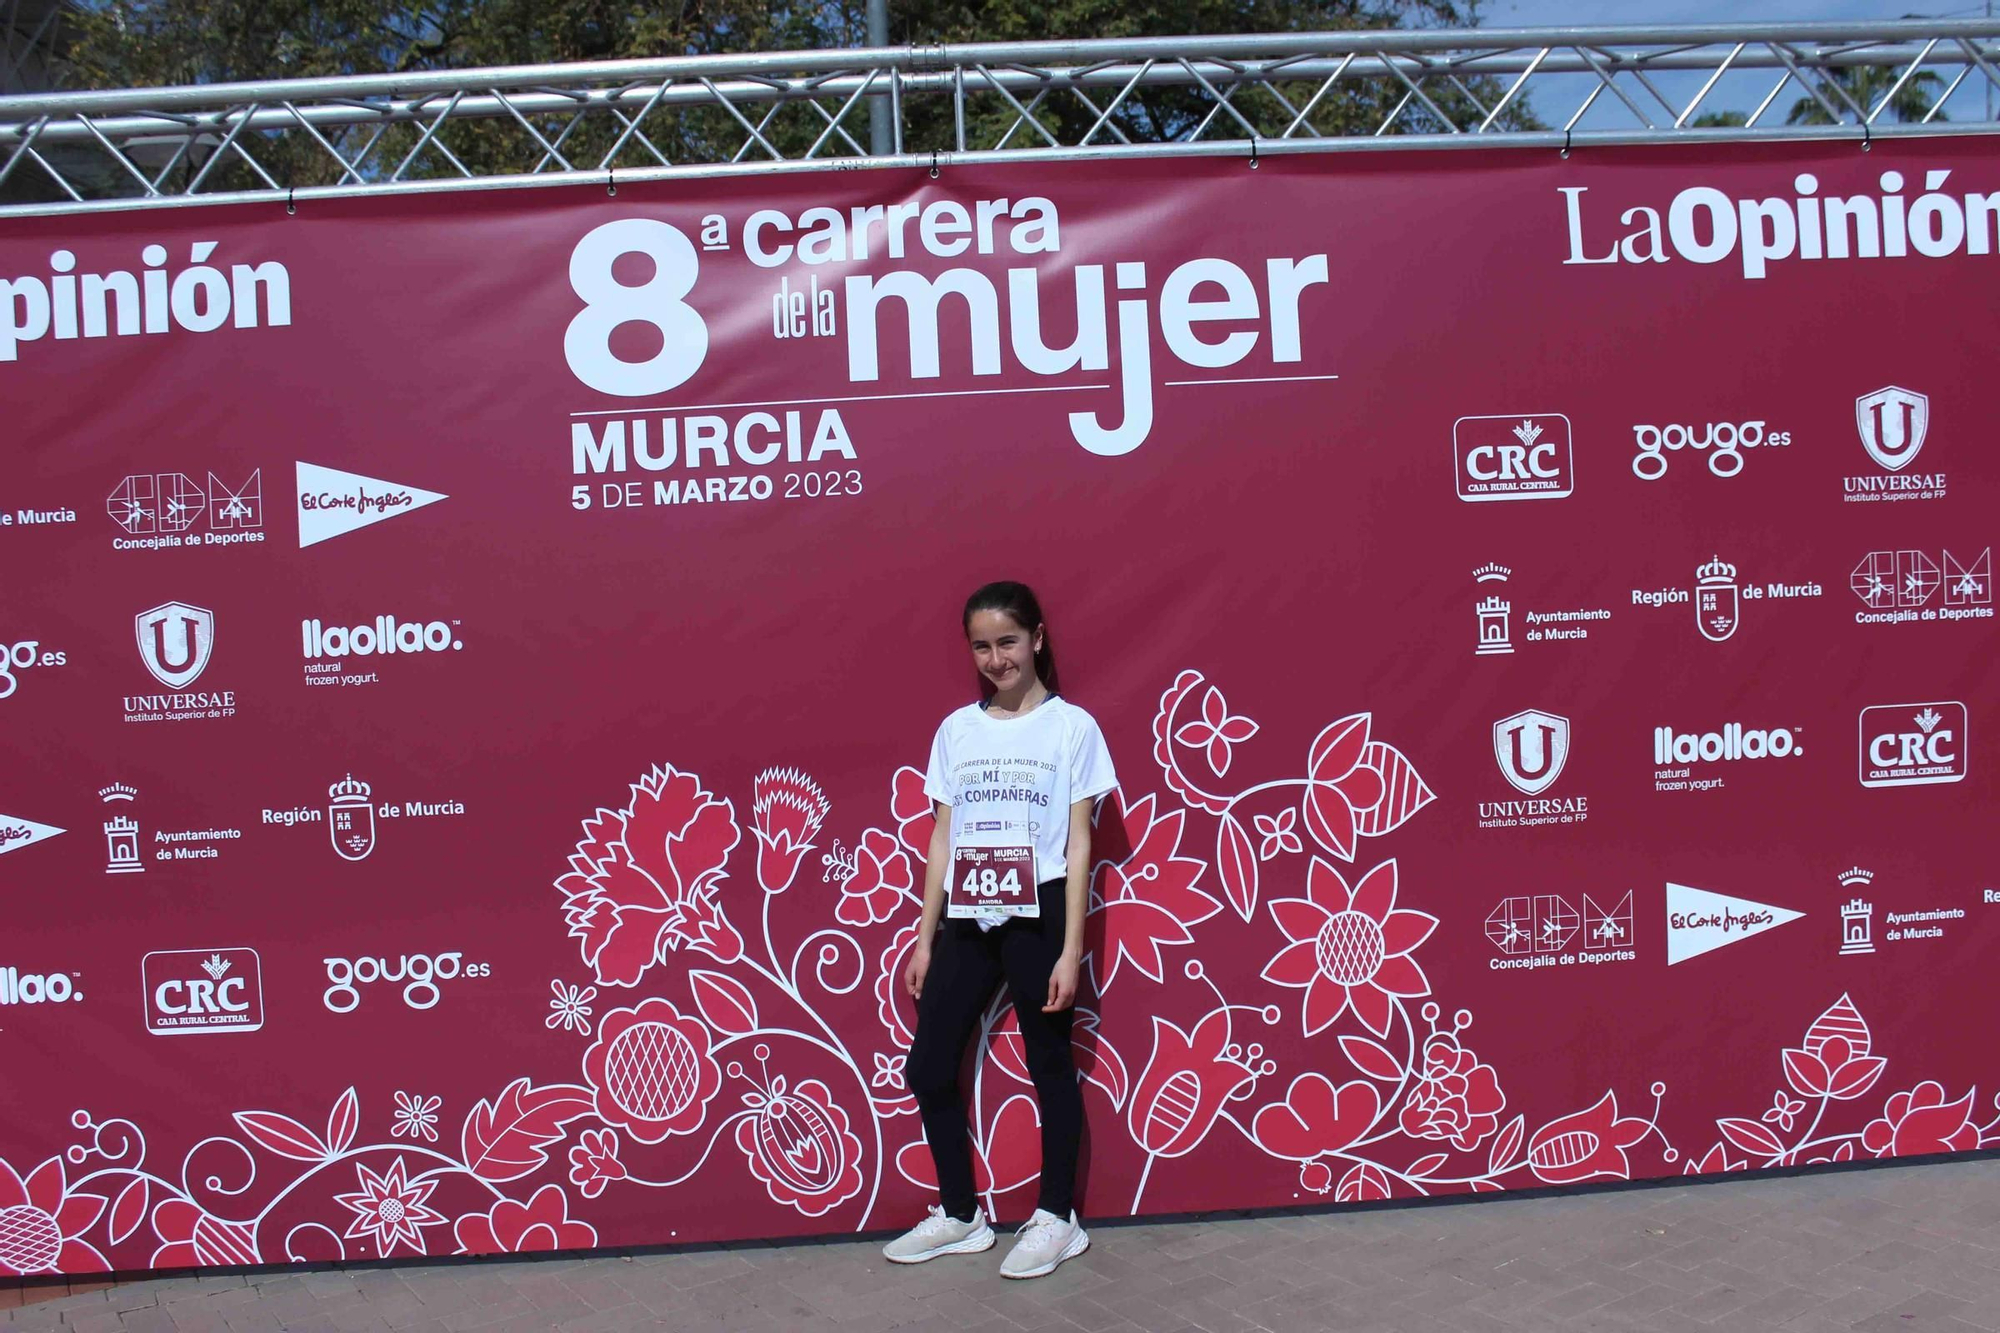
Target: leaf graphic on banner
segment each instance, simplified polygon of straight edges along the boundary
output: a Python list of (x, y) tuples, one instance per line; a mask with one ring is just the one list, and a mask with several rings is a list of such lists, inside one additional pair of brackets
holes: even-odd
[(1349, 1034), (1338, 1039), (1343, 1053), (1362, 1072), (1372, 1078), (1393, 1082), (1404, 1076), (1401, 1064), (1388, 1050), (1367, 1038)]
[(1110, 1097), (1114, 1109), (1122, 1108), (1130, 1085), (1128, 1072), (1124, 1062), (1110, 1042), (1099, 1032), (1099, 1017), (1093, 1010), (1078, 1007), (1072, 1040), (1077, 1068), (1085, 1080), (1099, 1087)]
[(1425, 1177), (1439, 1168), (1448, 1160), (1449, 1154), (1440, 1152), (1426, 1156), (1412, 1163), (1403, 1174), (1412, 1177)]
[(1377, 1201), (1389, 1199), (1391, 1195), (1391, 1184), (1385, 1172), (1373, 1163), (1363, 1163), (1353, 1167), (1343, 1175), (1336, 1190), (1336, 1199), (1342, 1202)]
[(1830, 1074), (1825, 1064), (1815, 1053), (1797, 1048), (1786, 1048), (1781, 1055), (1787, 1078), (1793, 1089), (1802, 1095), (1815, 1097), (1828, 1095)]
[(1038, 1176), (1040, 1168), (1040, 1114), (1033, 1097), (1026, 1093), (1017, 1093), (1001, 1105), (992, 1122), (985, 1154), (995, 1193), (1005, 1193), (1029, 1183)]
[(1875, 1083), (1886, 1067), (1887, 1061), (1882, 1057), (1870, 1056), (1851, 1058), (1834, 1071), (1828, 1093), (1837, 1100), (1852, 1100), (1865, 1094)]
[(547, 1162), (546, 1148), (562, 1139), (561, 1126), (592, 1111), (591, 1089), (570, 1085), (551, 1085), (533, 1089), (529, 1078), (517, 1078), (493, 1102), (480, 1101), (467, 1116), (461, 1135), (461, 1152), (467, 1167), (474, 1175), (491, 1182), (510, 1181), (525, 1176)]
[(749, 990), (737, 979), (715, 971), (694, 970), (688, 974), (695, 1005), (703, 1017), (716, 1030), (730, 1036), (742, 1036), (758, 1027), (758, 1010)]
[(355, 1088), (350, 1086), (337, 1101), (329, 1115), (326, 1138), (330, 1156), (336, 1156), (346, 1151), (353, 1143), (358, 1126), (358, 1101)]
[(1504, 1192), (1504, 1187), (1494, 1181), (1483, 1179), (1474, 1179), (1471, 1183), (1471, 1188), (1475, 1193), (1492, 1192)]
[(1721, 1118), (1716, 1122), (1723, 1135), (1736, 1147), (1755, 1156), (1772, 1157), (1782, 1155), (1785, 1151), (1784, 1145), (1768, 1130), (1756, 1121), (1740, 1118)]
[(112, 1206), (108, 1225), (110, 1242), (114, 1245), (124, 1242), (146, 1217), (149, 1201), (149, 1188), (147, 1178), (142, 1175), (135, 1177), (118, 1195)]
[(1259, 866), (1251, 839), (1235, 816), (1226, 813), (1221, 819), (1218, 832), (1217, 867), (1226, 896), (1241, 918), (1246, 922), (1251, 920), (1256, 906), (1259, 888)]
[(1512, 1168), (1521, 1147), (1525, 1131), (1525, 1116), (1518, 1113), (1495, 1138), (1489, 1151), (1488, 1173), (1496, 1175)]
[(307, 1162), (319, 1162), (332, 1155), (317, 1135), (295, 1120), (276, 1112), (266, 1111), (236, 1112), (233, 1118), (240, 1128), (261, 1146), (284, 1157)]
[(1357, 812), (1357, 830), (1365, 836), (1381, 836), (1395, 829), (1436, 798), (1408, 759), (1392, 746), (1377, 741), (1363, 747), (1360, 764), (1377, 772), (1382, 780), (1383, 796), (1367, 809)]

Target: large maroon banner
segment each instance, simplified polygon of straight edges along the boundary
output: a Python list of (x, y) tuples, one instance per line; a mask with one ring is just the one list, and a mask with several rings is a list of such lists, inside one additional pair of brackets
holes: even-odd
[[(0, 779), (0, 1272), (74, 1272), (775, 1237), (907, 1225), (930, 1196), (929, 1160), (902, 1073), (913, 1013), (897, 982), (914, 934), (930, 820), (916, 772), (938, 719), (976, 688), (956, 613), (977, 583), (1020, 577), (1043, 593), (1069, 696), (1102, 720), (1122, 782), (1098, 811), (1079, 1061), (1089, 1115), (1084, 1203), (1089, 1216), (1388, 1199), (1965, 1151), (2000, 1140), (2000, 1060), (1981, 1025), (2000, 999), (1992, 566), (2000, 151), (1943, 139), (1855, 145), (1278, 158), (882, 171), (92, 215), (12, 223), (0, 239), (4, 779)], [(1003, 1219), (1031, 1208), (1038, 1120), (1013, 1017), (996, 1003), (967, 1068), (982, 1189)]]

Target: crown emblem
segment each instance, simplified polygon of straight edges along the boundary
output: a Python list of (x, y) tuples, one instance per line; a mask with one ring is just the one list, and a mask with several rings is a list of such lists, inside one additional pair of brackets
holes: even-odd
[(118, 801), (131, 801), (135, 799), (137, 794), (136, 789), (122, 783), (116, 783), (99, 790), (100, 799), (106, 803)]
[(1942, 716), (1933, 709), (1928, 707), (1914, 718), (1916, 725), (1927, 735), (1935, 729), (1942, 721)]
[(200, 964), (202, 970), (213, 980), (220, 980), (231, 968), (232, 964), (226, 960), (218, 953), (213, 953)]
[(1506, 581), (1511, 577), (1512, 569), (1490, 562), (1474, 570), (1475, 580), (1479, 582), (1500, 581)]
[(1872, 872), (1858, 867), (1854, 867), (1840, 874), (1837, 881), (1844, 887), (1853, 887), (1871, 884), (1874, 876)]
[(1698, 567), (1697, 573), (1699, 581), (1702, 585), (1735, 583), (1737, 571), (1735, 566), (1723, 561), (1717, 555), (1709, 562)]
[(1513, 427), (1511, 433), (1525, 445), (1532, 447), (1544, 430), (1530, 419), (1524, 419), (1519, 426)]
[(369, 784), (355, 780), (350, 773), (341, 781), (329, 786), (329, 796), (336, 804), (358, 804), (367, 802), (370, 798), (372, 790)]

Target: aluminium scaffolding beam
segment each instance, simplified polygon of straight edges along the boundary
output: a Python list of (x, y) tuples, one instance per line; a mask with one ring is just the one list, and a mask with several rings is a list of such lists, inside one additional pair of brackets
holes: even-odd
[[(21, 172), (54, 202), (0, 202), (0, 216), (398, 192), (893, 166), (943, 166), (966, 160), (1048, 161), (1164, 155), (1231, 155), (1487, 146), (1576, 148), (1628, 143), (1995, 133), (2000, 73), (2000, 22), (1914, 19), (1889, 22), (1461, 30), (1423, 29), (872, 48), (539, 65), (0, 97), (0, 200), (19, 199)], [(889, 152), (870, 152), (870, 108), (888, 110)]]

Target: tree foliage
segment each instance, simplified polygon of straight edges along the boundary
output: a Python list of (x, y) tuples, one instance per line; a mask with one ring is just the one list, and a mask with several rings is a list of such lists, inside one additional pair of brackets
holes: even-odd
[[(68, 57), (81, 87), (118, 88), (670, 56), (854, 47), (864, 42), (863, 0), (796, 5), (779, 0), (240, 0), (88, 0), (76, 21)], [(891, 0), (890, 45), (1457, 26), (1476, 24), (1478, 0), (1156, 0), (1132, 4), (1121, 0)], [(662, 104), (633, 131), (614, 116), (555, 114), (528, 117), (529, 129), (507, 116), (448, 124), (426, 145), (422, 125), (354, 126), (327, 135), (363, 178), (456, 176), (459, 163), (478, 175), (548, 169), (547, 143), (577, 166), (650, 167), (665, 162), (754, 160), (772, 155), (724, 108)], [(1211, 137), (1244, 138), (1238, 114), (1263, 138), (1285, 134), (1317, 84), (1297, 79), (1272, 89), (1249, 84), (1231, 94), (1227, 111), (1199, 88), (1134, 88), (1098, 125), (1117, 90), (1052, 91), (1030, 106), (1050, 137), (1071, 145), (1096, 127), (1096, 141), (1160, 142), (1186, 138), (1212, 116)], [(1303, 124), (1317, 134), (1371, 132), (1401, 106), (1400, 131), (1441, 129), (1434, 114), (1391, 79), (1351, 77), (1322, 97)], [(346, 173), (311, 137), (295, 128), (243, 136), (239, 146), (279, 184), (300, 187), (336, 182)], [(1003, 96), (970, 81), (966, 101), (965, 143), (983, 146), (1033, 147), (1048, 142)], [(796, 157), (827, 130), (827, 115), (801, 99), (743, 108), (772, 149)], [(905, 100), (905, 150), (952, 152), (960, 134), (949, 97), (934, 94)], [(1491, 78), (1426, 81), (1425, 95), (1456, 120), (1495, 102), (1505, 85)], [(232, 149), (211, 167), (203, 191), (262, 185), (250, 164)], [(166, 186), (182, 185), (219, 147), (211, 134), (181, 158)], [(1524, 104), (1508, 108), (1500, 128), (1531, 128), (1537, 124)], [(865, 146), (867, 120), (856, 113), (842, 127)], [(830, 157), (855, 151), (836, 133), (819, 150)]]

